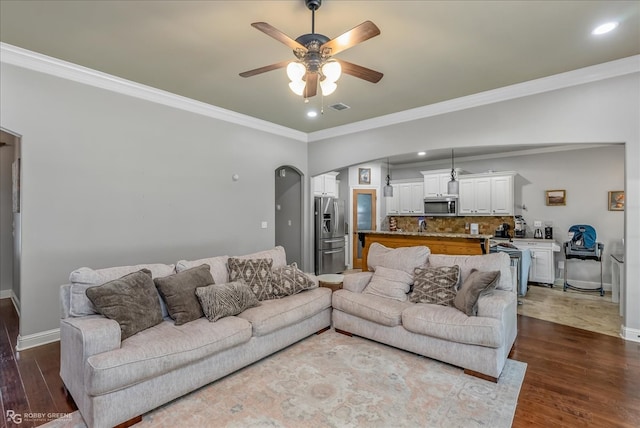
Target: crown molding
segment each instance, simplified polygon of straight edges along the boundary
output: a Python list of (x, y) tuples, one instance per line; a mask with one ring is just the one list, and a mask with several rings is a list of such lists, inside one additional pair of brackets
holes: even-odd
[(137, 98), (190, 112), (216, 119), (277, 135), (303, 142), (307, 142), (307, 134), (303, 132), (235, 112), (165, 91), (124, 79), (95, 70), (11, 45), (0, 42), (0, 62), (43, 73)]
[(0, 62), (13, 65), (149, 101), (280, 136), (303, 142), (312, 142), (356, 133), (476, 107), (533, 95), (634, 73), (640, 72), (640, 55), (633, 56), (534, 80), (420, 107), (310, 133), (306, 133), (171, 93), (31, 51), (8, 44), (0, 42)]
[(312, 142), (393, 125), (467, 109), (538, 94), (625, 75), (640, 72), (640, 55), (636, 55), (625, 58), (533, 80), (429, 105), (336, 127), (318, 131), (308, 134), (308, 142)]

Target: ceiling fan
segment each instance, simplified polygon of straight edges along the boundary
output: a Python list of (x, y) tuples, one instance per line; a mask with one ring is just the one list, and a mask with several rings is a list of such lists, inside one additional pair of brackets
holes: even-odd
[(266, 72), (286, 67), (291, 82), (289, 86), (293, 92), (306, 98), (316, 96), (318, 81), (323, 95), (328, 95), (336, 89), (336, 82), (342, 72), (376, 84), (383, 77), (382, 73), (334, 57), (332, 56), (380, 34), (379, 28), (371, 21), (364, 22), (334, 39), (330, 39), (326, 36), (315, 32), (315, 11), (321, 6), (322, 0), (305, 0), (306, 7), (312, 11), (312, 26), (311, 33), (302, 35), (294, 40), (266, 22), (257, 22), (250, 24), (255, 28), (291, 48), (297, 60), (291, 61), (283, 61), (240, 73), (241, 77), (249, 77)]

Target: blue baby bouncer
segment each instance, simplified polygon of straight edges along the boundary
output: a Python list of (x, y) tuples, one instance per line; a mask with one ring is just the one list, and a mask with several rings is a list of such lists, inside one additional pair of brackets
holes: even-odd
[[(602, 253), (604, 248), (604, 244), (596, 241), (596, 231), (591, 225), (574, 225), (569, 228), (569, 234), (573, 234), (571, 240), (564, 243), (565, 258), (566, 258), (564, 273), (564, 292), (568, 288), (576, 291), (593, 292), (600, 292), (600, 296), (604, 296), (602, 265)], [(592, 260), (600, 263), (600, 288), (586, 288), (574, 286), (567, 282), (568, 263), (570, 259), (585, 260)]]

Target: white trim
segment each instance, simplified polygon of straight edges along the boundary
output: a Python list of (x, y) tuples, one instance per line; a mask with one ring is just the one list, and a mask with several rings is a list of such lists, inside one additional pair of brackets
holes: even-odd
[(311, 142), (350, 134), (476, 107), (537, 94), (633, 73), (640, 72), (640, 54), (625, 58), (533, 80), (437, 103), (310, 133), (306, 133), (171, 93), (114, 76), (8, 44), (0, 41), (0, 62), (17, 66), (153, 102), (277, 135), (303, 142)]
[(13, 290), (9, 289), (10, 290), (0, 290), (0, 299), (11, 298), (13, 297)]
[(11, 301), (17, 314), (18, 318), (20, 317), (20, 302), (13, 290), (3, 290), (1, 291), (0, 292), (0, 299), (8, 298), (12, 300)]
[(266, 132), (307, 143), (307, 134), (303, 132), (205, 103), (121, 78), (58, 59), (0, 42), (0, 62), (44, 73), (65, 79), (164, 105)]
[(533, 80), (441, 102), (345, 125), (318, 131), (308, 134), (308, 142), (316, 141), (374, 129), (462, 110), (542, 93), (633, 73), (640, 72), (640, 54), (621, 59)]
[(640, 329), (636, 329), (627, 327), (623, 325), (621, 325), (621, 331), (620, 336), (625, 340), (629, 341), (638, 342), (640, 343)]
[(16, 349), (18, 351), (22, 351), (31, 348), (39, 346), (58, 341), (60, 340), (60, 329), (59, 328), (25, 336), (18, 335)]

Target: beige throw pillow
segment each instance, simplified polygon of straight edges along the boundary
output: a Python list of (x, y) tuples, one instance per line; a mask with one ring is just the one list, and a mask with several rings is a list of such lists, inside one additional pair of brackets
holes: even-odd
[(367, 259), (367, 263), (369, 271), (375, 270), (380, 266), (387, 268), (404, 271), (412, 276), (414, 268), (426, 265), (430, 252), (429, 248), (425, 246), (419, 246), (395, 248), (390, 248), (378, 243), (372, 243), (368, 250)]
[(470, 274), (457, 292), (453, 303), (455, 307), (469, 316), (475, 316), (477, 313), (477, 302), (480, 295), (489, 291), (495, 289), (500, 277), (500, 271), (496, 271), (482, 272), (475, 269), (472, 269)]
[(413, 277), (404, 271), (386, 268), (378, 265), (369, 283), (363, 291), (364, 294), (370, 294), (396, 300), (403, 302), (408, 299), (407, 293), (410, 291), (410, 287), (413, 282)]
[(317, 284), (307, 275), (297, 267), (297, 263), (293, 262), (292, 264), (273, 268), (271, 274), (271, 286), (265, 295), (266, 299), (277, 299), (296, 294), (309, 289), (316, 288)]
[(456, 289), (460, 276), (460, 270), (458, 265), (453, 266), (431, 267), (419, 267), (414, 269), (414, 282), (413, 289), (409, 296), (409, 300), (414, 303), (427, 303), (451, 306), (456, 295)]

